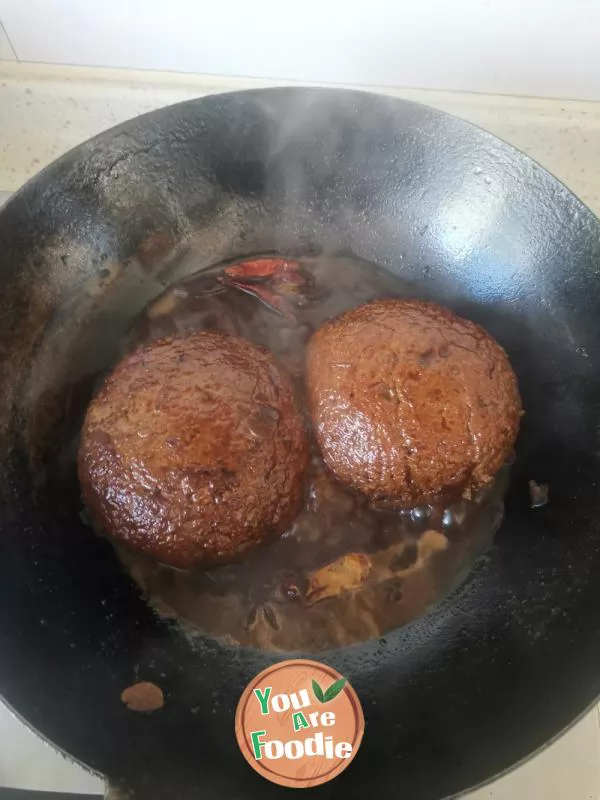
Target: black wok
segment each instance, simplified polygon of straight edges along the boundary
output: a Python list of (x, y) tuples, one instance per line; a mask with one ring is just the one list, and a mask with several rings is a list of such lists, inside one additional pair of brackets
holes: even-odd
[[(111, 362), (134, 314), (183, 271), (262, 251), (351, 253), (400, 274), (417, 295), (437, 300), (484, 324), (508, 351), (519, 378), (525, 410), (503, 525), (490, 551), (478, 562), (466, 581), (433, 611), (380, 640), (325, 653), (321, 658), (349, 677), (363, 702), (367, 726), (363, 746), (351, 767), (335, 781), (312, 791), (315, 797), (363, 799), (367, 795), (438, 800), (490, 778), (549, 742), (600, 695), (600, 282), (600, 223), (566, 188), (528, 158), (479, 129), (426, 107), (364, 93), (297, 88), (220, 95), (167, 108), (120, 126), (75, 149), (30, 181), (0, 213), (0, 382), (0, 691), (7, 702), (45, 737), (78, 760), (146, 798), (271, 798), (284, 793), (251, 771), (238, 750), (233, 732), (234, 708), (247, 681), (277, 656), (233, 648), (207, 638), (194, 645), (151, 612), (105, 542), (91, 534), (78, 517), (81, 507), (72, 456), (82, 412), (93, 388), (91, 377)], [(121, 690), (138, 679), (156, 681), (167, 693), (165, 709), (151, 716), (133, 714), (119, 701)], [(527, 480), (549, 483), (550, 504), (534, 511), (529, 506)], [(191, 246), (197, 258), (181, 258)]]

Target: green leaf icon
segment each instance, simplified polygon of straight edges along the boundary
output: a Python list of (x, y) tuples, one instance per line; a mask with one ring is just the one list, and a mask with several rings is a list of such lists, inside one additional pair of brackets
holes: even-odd
[(346, 683), (346, 679), (342, 677), (334, 682), (325, 692), (323, 702), (328, 702), (334, 699), (343, 689)]
[(317, 681), (313, 679), (312, 682), (312, 686), (313, 692), (316, 698), (322, 703), (326, 702), (325, 701), (323, 692)]
[(315, 679), (312, 680), (312, 686), (313, 692), (318, 701), (322, 703), (327, 703), (337, 697), (344, 687), (346, 683), (346, 679), (342, 677), (331, 684), (324, 693), (322, 689)]

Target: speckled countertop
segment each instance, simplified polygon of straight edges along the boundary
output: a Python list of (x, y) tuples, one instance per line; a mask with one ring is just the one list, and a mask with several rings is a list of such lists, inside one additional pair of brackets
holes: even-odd
[[(222, 91), (280, 84), (273, 82), (119, 70), (70, 68), (0, 62), (0, 202), (39, 170), (73, 146), (107, 128), (136, 115), (172, 103)], [(422, 102), (463, 118), (494, 133), (533, 157), (559, 178), (600, 216), (600, 103), (593, 103), (412, 90), (386, 90), (386, 93)], [(525, 764), (495, 782), (467, 796), (471, 800), (600, 800), (600, 733), (598, 708), (594, 708), (563, 736)], [(65, 760), (31, 733), (0, 704), (0, 786), (102, 793), (102, 781)]]

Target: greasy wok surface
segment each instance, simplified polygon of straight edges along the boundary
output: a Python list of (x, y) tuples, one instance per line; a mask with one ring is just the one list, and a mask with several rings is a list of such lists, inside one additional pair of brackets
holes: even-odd
[[(134, 315), (167, 285), (190, 271), (252, 253), (350, 253), (400, 274), (408, 295), (436, 300), (483, 324), (506, 349), (518, 376), (525, 410), (503, 525), (493, 546), (458, 590), (430, 613), (379, 640), (326, 653), (322, 659), (349, 677), (363, 703), (367, 726), (360, 753), (344, 775), (312, 792), (316, 797), (363, 798), (366, 792), (424, 800), (445, 797), (488, 778), (528, 755), (564, 728), (600, 694), (600, 602), (599, 391), (600, 361), (600, 222), (561, 185), (519, 152), (470, 125), (419, 105), (362, 93), (309, 89), (277, 89), (211, 97), (161, 110), (116, 128), (72, 151), (32, 180), (0, 213), (0, 447), (0, 692), (17, 712), (58, 746), (115, 781), (138, 789), (140, 797), (270, 798), (284, 793), (247, 769), (233, 736), (234, 708), (248, 680), (277, 656), (230, 648), (210, 639), (189, 641), (152, 614), (118, 564), (109, 545), (84, 527), (73, 458), (78, 428), (98, 371), (110, 364)], [(137, 679), (154, 681), (166, 691), (165, 709), (149, 716), (131, 714), (119, 700), (120, 692)], [(532, 511), (527, 490), (528, 479), (550, 484), (550, 504)]]

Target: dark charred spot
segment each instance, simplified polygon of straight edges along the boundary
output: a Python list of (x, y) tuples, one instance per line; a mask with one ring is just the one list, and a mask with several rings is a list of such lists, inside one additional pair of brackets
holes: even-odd
[(274, 426), (279, 420), (280, 414), (278, 410), (272, 406), (268, 405), (260, 405), (257, 411), (257, 419), (261, 424)]
[(270, 604), (266, 603), (263, 606), (263, 612), (265, 620), (270, 627), (274, 630), (278, 631), (280, 629), (280, 625), (275, 612), (273, 608)]
[(402, 580), (398, 578), (390, 580), (385, 587), (384, 592), (385, 601), (389, 603), (396, 603), (401, 601), (403, 597), (402, 586)]
[(435, 352), (432, 347), (428, 349), (419, 356), (419, 362), (422, 366), (426, 368), (430, 366), (435, 362), (436, 358)]
[(538, 484), (535, 480), (530, 480), (529, 482), (530, 504), (532, 509), (539, 508), (547, 504), (549, 499), (549, 488), (547, 484)]
[(384, 399), (389, 401), (396, 402), (398, 399), (395, 389), (391, 386), (387, 386), (383, 385), (381, 389), (381, 395)]
[(251, 609), (246, 620), (245, 626), (247, 630), (248, 629), (252, 628), (256, 621), (258, 613), (258, 608), (255, 604)]

